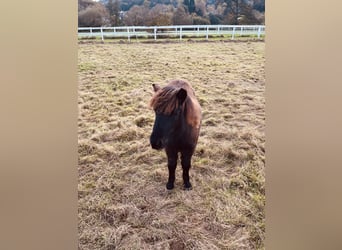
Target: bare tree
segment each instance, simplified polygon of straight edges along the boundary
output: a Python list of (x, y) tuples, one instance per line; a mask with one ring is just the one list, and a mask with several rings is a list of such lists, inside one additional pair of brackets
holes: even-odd
[(202, 16), (203, 17), (207, 15), (206, 2), (205, 0), (197, 0), (196, 9), (195, 11), (198, 16)]
[(106, 7), (109, 13), (110, 17), (110, 24), (113, 26), (118, 26), (121, 24), (120, 15), (120, 0), (108, 0)]
[(253, 12), (253, 1), (239, 0), (217, 0), (216, 4), (218, 4), (215, 6), (224, 6), (224, 14), (223, 12), (224, 19), (224, 23), (236, 25), (243, 24), (258, 24), (261, 22), (254, 16), (255, 12)]
[(93, 6), (97, 3), (92, 0), (78, 0), (78, 12), (79, 12), (88, 8), (89, 7)]
[(150, 10), (148, 15), (147, 18), (146, 24), (151, 26), (155, 26), (172, 25), (173, 11), (173, 7), (170, 5), (157, 4), (156, 6), (155, 6)]
[(260, 24), (260, 20), (257, 19), (253, 10), (252, 6), (244, 3), (240, 6), (239, 21), (238, 19), (239, 24), (249, 25), (250, 24)]
[(93, 27), (104, 26), (109, 24), (109, 14), (106, 8), (100, 3), (95, 3), (93, 4), (89, 4), (78, 13), (78, 25), (81, 27), (85, 27), (85, 26), (89, 27)]
[(128, 11), (124, 17), (124, 23), (125, 25), (134, 26), (141, 26), (145, 25), (146, 21), (146, 18), (150, 9), (146, 8), (148, 7), (135, 5)]
[(179, 6), (174, 13), (173, 18), (173, 24), (176, 25), (191, 25), (193, 23), (192, 18), (187, 12), (184, 6)]

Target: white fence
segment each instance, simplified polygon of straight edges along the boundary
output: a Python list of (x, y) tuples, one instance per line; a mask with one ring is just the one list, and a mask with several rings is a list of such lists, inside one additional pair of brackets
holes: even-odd
[(140, 26), (106, 27), (82, 27), (78, 28), (78, 38), (92, 38), (97, 37), (102, 39), (102, 41), (106, 38), (127, 38), (129, 42), (133, 38), (151, 38), (155, 40), (158, 38), (178, 38), (181, 40), (186, 37), (204, 37), (208, 40), (209, 37), (222, 36), (229, 37), (234, 40), (236, 37), (251, 36), (259, 38), (265, 35), (265, 25), (185, 25), (183, 26)]

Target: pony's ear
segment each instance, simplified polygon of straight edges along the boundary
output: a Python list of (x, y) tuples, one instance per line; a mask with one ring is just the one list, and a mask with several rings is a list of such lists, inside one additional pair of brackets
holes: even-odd
[(181, 88), (178, 92), (177, 94), (177, 98), (178, 98), (180, 104), (182, 104), (185, 100), (187, 96), (187, 91), (185, 89)]
[(154, 92), (156, 92), (161, 88), (159, 84), (152, 84)]

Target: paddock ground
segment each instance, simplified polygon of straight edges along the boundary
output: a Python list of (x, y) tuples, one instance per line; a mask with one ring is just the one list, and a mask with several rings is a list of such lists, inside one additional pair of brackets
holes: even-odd
[[(78, 225), (79, 229), (79, 249), (252, 249), (264, 249), (265, 231), (265, 64), (265, 43), (261, 41), (237, 42), (219, 42), (183, 43), (118, 43), (114, 44), (80, 43), (78, 55), (79, 99), (78, 137), (79, 143)], [(190, 174), (193, 191), (182, 191), (181, 165), (177, 166), (175, 188), (171, 193), (166, 191), (167, 170), (165, 152), (152, 150), (149, 144), (149, 136), (152, 129), (154, 114), (147, 105), (152, 95), (152, 83), (165, 84), (169, 79), (185, 79), (191, 83), (202, 106), (203, 119), (201, 131)]]

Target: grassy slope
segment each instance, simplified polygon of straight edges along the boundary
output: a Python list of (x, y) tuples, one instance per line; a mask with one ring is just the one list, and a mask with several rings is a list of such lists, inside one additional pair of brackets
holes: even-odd
[[(264, 42), (212, 43), (131, 44), (79, 44), (79, 53), (79, 245), (80, 249), (258, 249), (264, 247), (265, 227), (264, 209), (265, 203), (265, 171), (264, 167), (265, 127), (265, 113)], [(181, 166), (177, 167), (175, 190), (170, 193), (166, 191), (167, 170), (165, 153), (152, 150), (149, 145), (149, 136), (152, 129), (154, 114), (147, 106), (152, 93), (151, 83), (164, 83), (169, 79), (183, 78), (192, 83), (203, 109), (202, 129), (190, 172), (193, 190), (188, 192), (182, 191)]]

